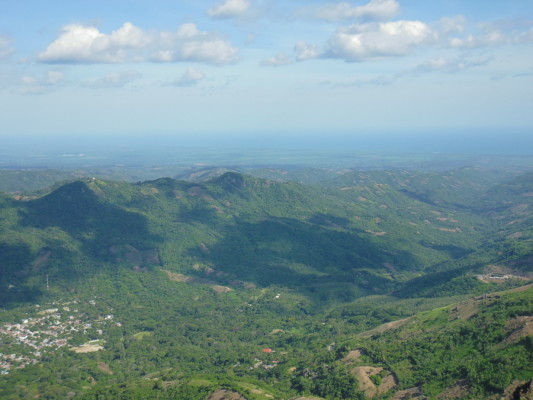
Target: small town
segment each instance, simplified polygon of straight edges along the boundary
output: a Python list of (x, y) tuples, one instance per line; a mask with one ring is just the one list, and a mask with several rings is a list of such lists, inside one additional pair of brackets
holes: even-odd
[[(73, 302), (54, 302), (45, 306), (36, 305), (35, 310), (31, 315), (17, 323), (7, 323), (0, 326), (0, 375), (7, 375), (13, 369), (19, 369), (38, 363), (43, 356), (64, 347), (74, 349), (70, 341), (75, 334), (89, 335), (97, 338), (102, 336), (106, 325), (111, 322), (116, 326), (122, 325), (114, 321), (114, 316), (110, 314), (100, 316), (96, 318), (89, 317), (77, 309), (78, 301)], [(95, 306), (96, 300), (90, 300), (88, 304)]]

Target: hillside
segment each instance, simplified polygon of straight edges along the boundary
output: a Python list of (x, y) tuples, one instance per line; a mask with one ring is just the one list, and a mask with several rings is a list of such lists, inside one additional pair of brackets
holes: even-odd
[[(501, 393), (514, 381), (532, 379), (531, 360), (520, 355), (531, 346), (523, 334), (531, 312), (531, 290), (484, 295), (523, 285), (531, 280), (533, 248), (530, 235), (532, 178), (530, 174), (503, 179), (477, 170), (428, 174), (424, 199), (417, 190), (421, 177), (420, 173), (372, 171), (348, 175), (317, 185), (258, 178), (230, 171), (198, 183), (167, 178), (131, 183), (88, 178), (60, 185), (39, 196), (0, 195), (0, 369), (4, 375), (0, 387), (1, 398), (160, 399), (288, 399), (293, 398), (362, 399), (373, 394), (387, 396), (406, 389), (432, 398), (458, 385), (473, 398)], [(458, 355), (451, 358), (439, 347), (447, 336)], [(497, 369), (484, 369), (484, 363), (504, 368), (509, 372), (492, 382)], [(461, 356), (474, 349), (471, 366), (460, 368)], [(453, 193), (459, 182), (463, 189)]]
[[(370, 331), (359, 334), (352, 344), (356, 349), (349, 351), (343, 360), (366, 388), (367, 395), (374, 397), (394, 393), (393, 398), (404, 398), (410, 394), (439, 399), (461, 399), (500, 398), (499, 394), (506, 392), (510, 398), (517, 398), (521, 386), (527, 386), (533, 375), (533, 288), (529, 285), (512, 290), (485, 295), (419, 314), (406, 319), (378, 327)], [(390, 381), (389, 386), (381, 387)]]
[[(389, 290), (395, 281), (402, 281), (438, 264), (460, 258), (476, 250), (491, 225), (477, 215), (430, 205), (412, 198), (386, 184), (375, 183), (339, 189), (329, 189), (290, 182), (277, 182), (259, 179), (235, 173), (226, 173), (205, 183), (190, 183), (167, 178), (135, 184), (90, 179), (67, 184), (40, 198), (26, 201), (4, 200), (2, 242), (7, 255), (1, 283), (23, 288), (26, 282), (42, 286), (45, 273), (56, 280), (87, 274), (97, 265), (106, 268), (128, 267), (146, 269), (160, 265), (172, 271), (200, 276), (207, 271), (217, 271), (218, 280), (226, 284), (238, 280), (263, 287), (273, 284), (319, 292), (326, 296), (343, 296), (349, 300), (364, 294)], [(8, 267), (18, 269), (17, 274), (10, 276)], [(322, 290), (323, 286), (336, 288)]]

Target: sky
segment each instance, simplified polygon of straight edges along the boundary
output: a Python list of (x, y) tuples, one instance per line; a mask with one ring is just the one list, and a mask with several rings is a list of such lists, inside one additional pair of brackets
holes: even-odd
[(257, 137), (274, 141), (285, 136), (303, 140), (369, 137), (387, 134), (400, 138), (415, 134), (430, 140), (432, 136), (459, 138), (465, 135), (480, 138), (515, 134), (523, 138), (533, 137), (533, 0), (361, 0), (355, 1), (279, 0), (111, 0), (0, 0), (0, 137), (62, 137), (71, 140), (113, 137), (218, 137)]

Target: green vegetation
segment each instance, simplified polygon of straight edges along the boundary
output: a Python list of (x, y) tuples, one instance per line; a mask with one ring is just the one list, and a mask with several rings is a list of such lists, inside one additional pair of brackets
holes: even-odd
[(460, 398), (485, 398), (500, 393), (515, 379), (529, 380), (533, 374), (533, 346), (531, 331), (528, 325), (532, 318), (533, 302), (533, 287), (527, 290), (506, 292), (481, 297), (427, 312), (421, 313), (402, 326), (352, 344), (361, 349), (374, 365), (380, 365), (396, 374), (401, 389), (419, 386), (428, 397), (434, 397), (460, 382), (469, 387)]
[(288, 399), (303, 396), (338, 399), (390, 398), (396, 391), (414, 388), (431, 399), (451, 389), (460, 391), (462, 398), (482, 398), (503, 393), (513, 380), (527, 381), (533, 378), (531, 331), (527, 327), (532, 317), (532, 289), (515, 291), (531, 281), (533, 249), (531, 216), (533, 176), (474, 169), (425, 173), (402, 171), (293, 171), (291, 175), (314, 185), (279, 180), (279, 169), (256, 170), (275, 181), (223, 170), (203, 182), (188, 182), (165, 178), (135, 183), (90, 178), (69, 182), (34, 196), (0, 196), (0, 350), (0, 398), (159, 399), (207, 399), (216, 391), (247, 399)]

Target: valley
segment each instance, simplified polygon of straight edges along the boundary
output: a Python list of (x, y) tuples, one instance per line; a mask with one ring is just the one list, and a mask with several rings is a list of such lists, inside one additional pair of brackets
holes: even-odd
[[(0, 171), (0, 180), (10, 187), (0, 197), (0, 398), (149, 399), (445, 399), (516, 398), (532, 379), (533, 246), (532, 213), (533, 174), (521, 161), (510, 168), (463, 167), (437, 170), (262, 167), (258, 168), (199, 167), (184, 179), (163, 177), (133, 182), (85, 175), (79, 170), (63, 172), (52, 186), (30, 188), (23, 178), (16, 189), (12, 171)], [(48, 184), (51, 171), (27, 171), (34, 181), (41, 173)]]
[(58, 1), (2, 1), (0, 13), (0, 400), (533, 400), (533, 1), (274, 0), (124, 0)]

